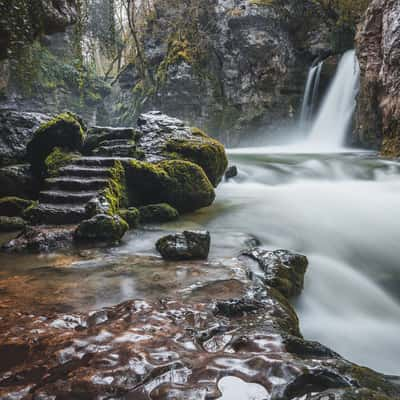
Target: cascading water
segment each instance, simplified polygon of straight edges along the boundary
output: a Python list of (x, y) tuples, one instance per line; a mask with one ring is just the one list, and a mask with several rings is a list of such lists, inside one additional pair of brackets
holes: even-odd
[(304, 130), (307, 128), (312, 118), (315, 106), (315, 102), (318, 92), (319, 85), (320, 81), (320, 77), (323, 65), (322, 61), (317, 64), (311, 67), (308, 74), (302, 105), (302, 108), (300, 116), (300, 127)]
[(338, 66), (337, 72), (325, 98), (318, 114), (312, 126), (310, 134), (307, 141), (309, 145), (318, 148), (329, 148), (336, 149), (342, 147), (345, 143), (346, 136), (356, 105), (356, 98), (359, 86), (359, 77), (360, 73), (359, 66), (354, 49), (344, 54)]

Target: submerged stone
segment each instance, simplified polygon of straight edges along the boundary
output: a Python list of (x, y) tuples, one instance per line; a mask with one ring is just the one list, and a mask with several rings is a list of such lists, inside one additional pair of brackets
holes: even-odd
[(206, 231), (183, 231), (185, 232), (169, 235), (159, 239), (156, 244), (157, 249), (164, 259), (171, 260), (184, 260), (203, 259), (207, 259), (210, 248), (210, 233)]

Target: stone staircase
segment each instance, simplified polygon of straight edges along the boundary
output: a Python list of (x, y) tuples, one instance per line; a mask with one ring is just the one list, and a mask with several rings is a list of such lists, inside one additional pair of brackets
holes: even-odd
[(88, 202), (99, 194), (107, 185), (108, 180), (111, 176), (111, 169), (117, 160), (123, 162), (131, 160), (131, 158), (117, 157), (103, 157), (89, 156), (79, 158), (74, 160), (68, 165), (60, 169), (58, 177), (52, 178), (45, 179), (43, 190), (39, 193), (39, 205), (35, 208), (34, 217), (32, 222), (36, 224), (55, 225), (76, 224), (87, 218), (85, 207)]

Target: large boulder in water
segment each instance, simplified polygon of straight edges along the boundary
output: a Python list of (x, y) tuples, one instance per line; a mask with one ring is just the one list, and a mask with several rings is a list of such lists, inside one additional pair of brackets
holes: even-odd
[(161, 238), (156, 242), (156, 247), (164, 259), (171, 260), (184, 260), (207, 259), (210, 248), (210, 233), (206, 231), (183, 231), (185, 232), (169, 235)]
[(27, 144), (32, 140), (34, 134), (41, 124), (46, 122), (51, 118), (43, 114), (12, 111), (0, 111), (0, 166), (15, 164), (26, 161)]
[(181, 212), (187, 212), (211, 205), (215, 198), (215, 193), (212, 185), (201, 167), (196, 164), (190, 162), (177, 160), (165, 161), (155, 164), (133, 160), (126, 167), (126, 171), (127, 189), (132, 205), (137, 206), (159, 203), (167, 203)]
[(183, 122), (178, 119), (170, 117), (157, 111), (153, 111), (140, 116), (138, 120), (139, 134), (139, 138), (137, 142), (137, 148), (145, 155), (145, 161), (156, 162), (173, 159), (178, 159), (191, 162), (198, 165), (203, 169), (211, 183), (215, 186), (220, 182), (228, 165), (228, 162), (224, 147), (221, 143), (209, 136), (198, 128), (193, 128), (186, 126)]

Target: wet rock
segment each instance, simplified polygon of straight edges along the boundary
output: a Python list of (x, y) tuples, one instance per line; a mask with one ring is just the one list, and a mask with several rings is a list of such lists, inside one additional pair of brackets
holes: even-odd
[[(208, 301), (189, 303), (170, 299), (149, 303), (141, 301), (130, 301), (95, 312), (70, 314), (52, 313), (44, 315), (1, 310), (2, 320), (0, 327), (0, 398), (9, 398), (25, 390), (34, 399), (50, 399), (95, 398), (102, 397), (120, 399), (166, 399), (170, 398), (187, 399), (210, 397), (217, 398), (228, 394), (227, 384), (236, 378), (242, 383), (250, 382), (262, 391), (262, 398), (293, 400), (400, 400), (400, 388), (382, 375), (354, 365), (335, 354), (325, 357), (305, 356), (300, 358), (287, 352), (282, 342), (282, 335), (288, 332), (276, 322), (280, 315), (279, 302), (265, 290), (260, 290), (255, 297), (260, 303), (256, 310), (228, 316), (215, 314)], [(232, 385), (245, 399), (241, 386)]]
[(16, 197), (4, 197), (0, 199), (0, 216), (15, 217), (21, 217), (25, 209), (34, 204), (33, 201), (20, 198)]
[(73, 228), (36, 227), (27, 226), (20, 235), (10, 241), (3, 246), (2, 249), (9, 252), (18, 252), (22, 251), (39, 252), (47, 252), (69, 247), (71, 246), (73, 237)]
[(11, 232), (23, 230), (26, 225), (26, 221), (19, 217), (0, 216), (0, 232)]
[(132, 229), (136, 228), (139, 224), (141, 220), (141, 216), (140, 212), (137, 208), (133, 207), (132, 208), (120, 210), (118, 215), (128, 223), (130, 229)]
[(81, 222), (75, 231), (74, 236), (76, 241), (94, 241), (117, 242), (120, 240), (129, 228), (128, 224), (121, 218), (115, 215), (113, 216), (105, 214), (99, 214), (88, 220), (85, 220)]
[(257, 262), (259, 266), (264, 272), (264, 282), (268, 285), (280, 291), (286, 298), (299, 295), (303, 289), (304, 283), (304, 276), (308, 265), (308, 261), (306, 257), (302, 255), (293, 253), (286, 250), (282, 250), (270, 251), (253, 248), (242, 253), (242, 257), (249, 257)]
[(111, 209), (111, 205), (110, 204), (105, 196), (100, 195), (93, 198), (88, 201), (85, 206), (85, 210), (88, 217), (92, 217), (98, 214), (107, 214), (109, 213)]
[(238, 174), (238, 170), (236, 166), (231, 166), (226, 170), (225, 175), (225, 180), (227, 181), (237, 176)]
[(65, 112), (42, 124), (35, 132), (27, 147), (27, 157), (31, 164), (34, 171), (38, 174), (42, 173), (45, 167), (44, 162), (48, 155), (57, 147), (72, 152), (81, 150), (84, 142), (86, 128), (81, 119), (72, 113)]
[(225, 173), (225, 180), (228, 181), (233, 178), (235, 178), (238, 174), (238, 170), (236, 166), (234, 165), (233, 165), (227, 169)]
[(166, 236), (158, 240), (156, 244), (156, 247), (164, 259), (171, 260), (182, 260), (203, 259), (207, 259), (210, 248), (210, 233), (205, 231), (184, 231), (183, 233), (179, 233)]
[(400, 33), (399, 29), (400, 11), (400, 5), (398, 1), (380, 0), (373, 0), (370, 4), (357, 33), (356, 44), (358, 58), (360, 63), (361, 74), (360, 92), (358, 98), (355, 137), (355, 144), (370, 148), (380, 149), (385, 156), (394, 157), (400, 156), (400, 96), (399, 92), (400, 78), (399, 66), (400, 58)]
[(257, 310), (262, 307), (262, 303), (254, 299), (244, 298), (239, 299), (232, 299), (230, 300), (217, 302), (215, 306), (215, 313), (223, 315), (229, 318), (240, 316), (244, 313), (252, 312)]
[(37, 199), (39, 190), (39, 184), (35, 177), (32, 174), (29, 164), (23, 164), (19, 165), (14, 165), (0, 168), (0, 197), (13, 196), (30, 199)]
[(139, 207), (140, 217), (140, 221), (143, 223), (157, 223), (166, 222), (175, 220), (179, 218), (179, 214), (177, 210), (172, 207), (169, 204), (163, 203), (159, 204), (153, 204), (145, 206)]
[(0, 111), (0, 166), (20, 163), (26, 161), (27, 151), (27, 145), (33, 137), (35, 132), (41, 124), (46, 122), (51, 118), (43, 114), (12, 111)]
[(168, 116), (157, 111), (141, 114), (138, 121), (140, 135), (137, 144), (138, 148), (144, 155), (145, 161), (158, 162), (164, 160), (174, 160), (178, 159), (191, 162), (201, 167), (204, 171), (213, 186), (217, 186), (223, 176), (228, 164), (226, 153), (223, 145), (199, 129), (186, 126), (181, 120)]

